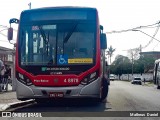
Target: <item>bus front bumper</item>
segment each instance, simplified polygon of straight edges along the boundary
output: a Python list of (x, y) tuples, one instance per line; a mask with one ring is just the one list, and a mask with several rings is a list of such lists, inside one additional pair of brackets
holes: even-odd
[(23, 84), (17, 80), (16, 81), (16, 86), (17, 84), (16, 91), (18, 100), (19, 99), (28, 99), (45, 98), (49, 98), (54, 96), (50, 96), (50, 94), (55, 93), (60, 93), (64, 95), (60, 97), (69, 98), (80, 98), (87, 97), (96, 98), (100, 98), (101, 84), (101, 82), (98, 77), (98, 79), (87, 85), (72, 86), (66, 87), (42, 87), (31, 85), (33, 86), (27, 86)]

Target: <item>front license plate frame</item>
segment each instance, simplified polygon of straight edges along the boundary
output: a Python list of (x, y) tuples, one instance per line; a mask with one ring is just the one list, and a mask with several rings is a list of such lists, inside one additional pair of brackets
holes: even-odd
[(49, 97), (54, 98), (63, 98), (64, 97), (64, 93), (62, 92), (50, 92), (49, 95)]

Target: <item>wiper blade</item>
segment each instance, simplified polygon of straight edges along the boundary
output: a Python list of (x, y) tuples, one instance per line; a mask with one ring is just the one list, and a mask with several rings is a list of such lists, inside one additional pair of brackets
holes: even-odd
[(46, 36), (44, 31), (41, 25), (40, 27), (39, 25), (39, 29), (44, 41), (45, 41), (46, 45), (48, 42), (46, 39)]
[(67, 37), (65, 37), (63, 42), (66, 43), (67, 43), (69, 39), (75, 30), (78, 24), (79, 23), (75, 23), (72, 28), (70, 32), (65, 36)]
[(48, 41), (47, 41), (45, 32), (44, 31), (42, 27), (43, 26), (39, 26), (39, 29), (44, 41), (45, 41), (46, 46), (47, 48), (46, 49), (47, 55), (49, 55), (48, 48), (49, 37), (49, 33), (48, 36)]

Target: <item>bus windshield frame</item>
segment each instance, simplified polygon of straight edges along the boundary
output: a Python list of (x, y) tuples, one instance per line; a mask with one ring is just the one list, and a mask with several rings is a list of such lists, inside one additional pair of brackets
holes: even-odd
[(53, 23), (45, 24), (47, 22), (41, 22), (41, 24), (33, 24), (21, 25), (21, 28), (19, 42), (19, 64), (22, 66), (33, 65), (31, 66), (38, 65), (46, 65), (48, 66), (53, 65), (57, 66), (62, 65), (83, 65), (94, 64), (95, 62), (96, 54), (96, 22), (92, 21), (67, 21), (69, 22), (64, 21), (58, 22), (54, 21)]

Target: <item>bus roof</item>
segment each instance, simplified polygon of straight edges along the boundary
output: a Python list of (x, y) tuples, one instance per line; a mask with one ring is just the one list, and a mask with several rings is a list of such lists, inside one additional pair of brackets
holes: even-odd
[(23, 22), (21, 23), (26, 22), (42, 21), (45, 20), (96, 20), (96, 14), (98, 14), (97, 10), (96, 8), (84, 7), (74, 7), (70, 6), (66, 7), (66, 6), (64, 7), (47, 7), (34, 9), (26, 10), (22, 11), (20, 21), (22, 20)]
[(90, 7), (86, 7), (72, 6), (59, 6), (57, 7), (46, 7), (31, 9), (22, 11), (22, 13), (25, 12), (30, 12), (33, 11), (31, 12), (36, 11), (51, 10), (92, 10), (97, 11), (97, 9), (95, 8)]

